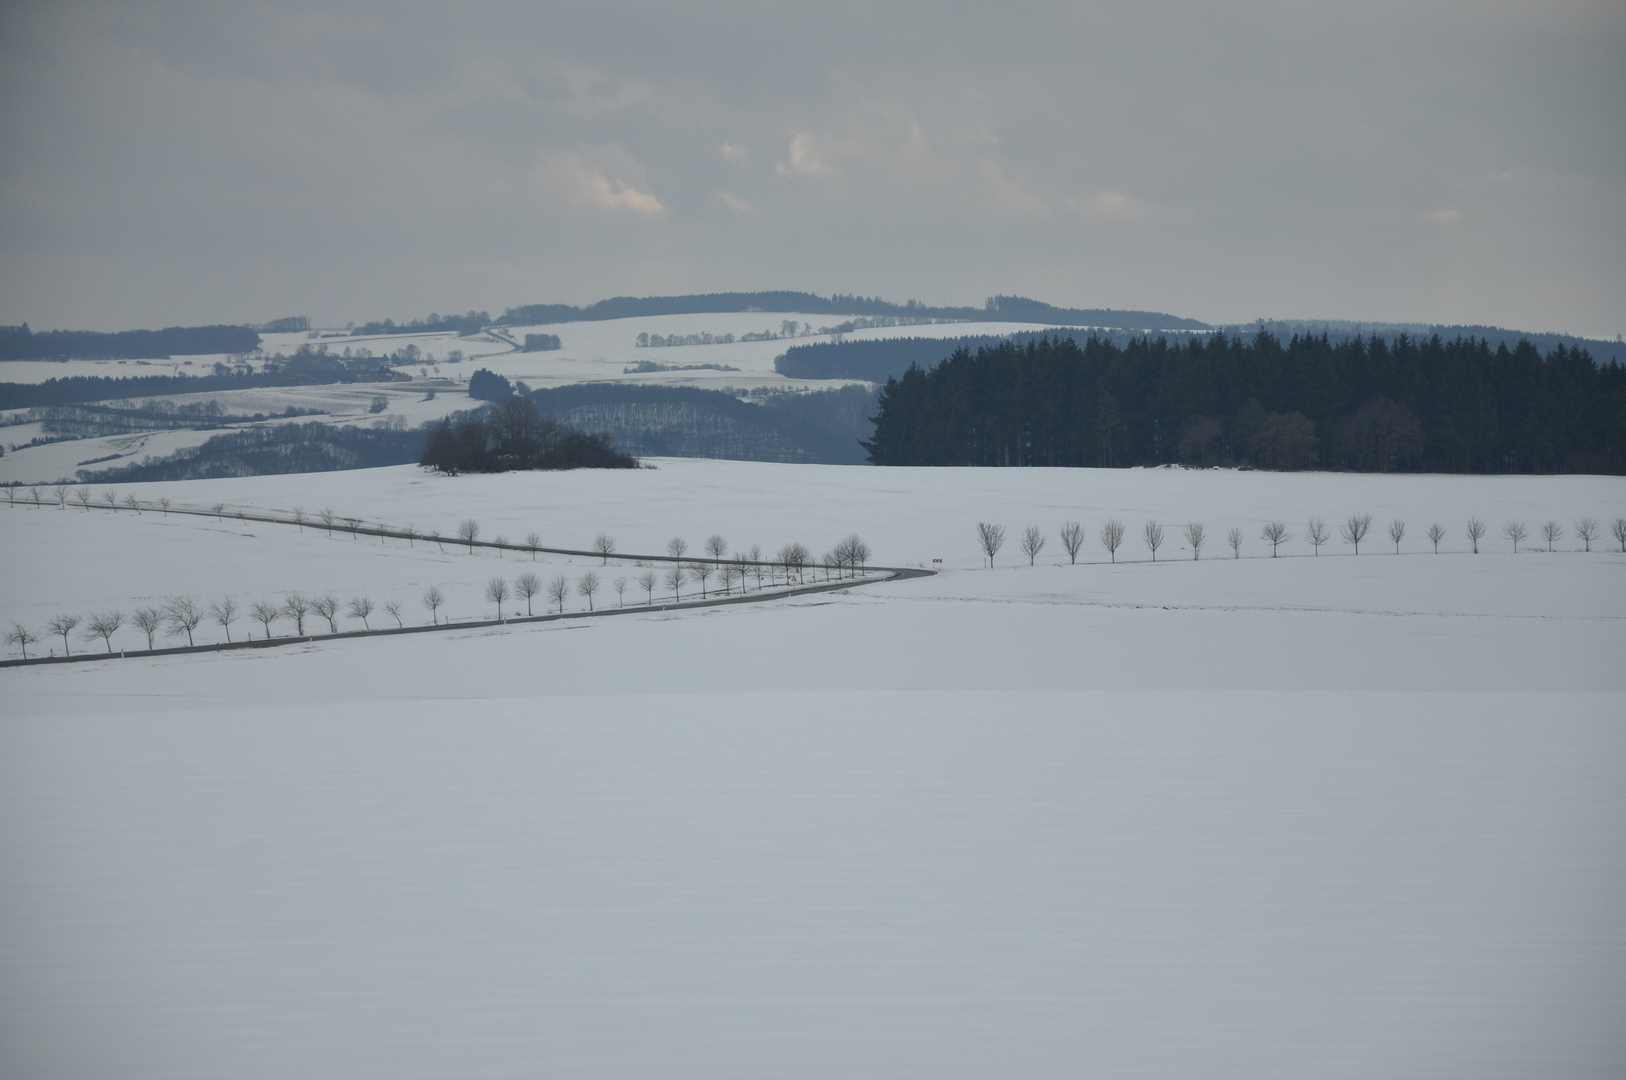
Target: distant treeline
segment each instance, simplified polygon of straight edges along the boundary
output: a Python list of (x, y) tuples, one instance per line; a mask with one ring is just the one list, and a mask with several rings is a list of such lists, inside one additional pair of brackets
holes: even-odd
[(451, 417), (429, 427), (419, 464), (453, 475), (466, 472), (489, 473), (523, 470), (556, 470), (582, 468), (637, 468), (637, 459), (616, 451), (608, 434), (588, 434), (540, 414), (531, 401), (512, 395), (486, 410)]
[(811, 393), (754, 392), (750, 402), (725, 392), (697, 388), (616, 383), (593, 383), (538, 390), (529, 395), (541, 413), (587, 430), (608, 432), (622, 450), (644, 456), (671, 456), (802, 463), (861, 464), (864, 458), (860, 440), (872, 432), (875, 392), (863, 386)]
[(213, 375), (160, 375), (127, 377), (77, 376), (50, 379), (38, 384), (0, 383), (0, 410), (37, 407), (163, 395), (188, 394), (284, 386), (344, 383), (402, 381), (410, 377), (390, 370), (383, 358), (343, 357), (323, 352), (308, 351), (302, 346), (292, 357), (265, 360), (263, 370), (257, 372), (216, 363)]
[(997, 296), (989, 298), (982, 307), (935, 307), (912, 300), (900, 305), (879, 298), (837, 294), (827, 298), (806, 292), (768, 291), (639, 298), (618, 296), (583, 307), (560, 304), (535, 304), (506, 309), (498, 324), (519, 326), (581, 321), (600, 321), (640, 316), (759, 311), (841, 315), (891, 316), (1050, 323), (1129, 328), (1144, 330), (1209, 330), (1207, 324), (1158, 312), (1058, 308), (1042, 302), (1020, 297)]
[(996, 346), (1008, 341), (1022, 346), (1042, 338), (1070, 338), (1080, 343), (1094, 337), (1124, 346), (1139, 335), (1129, 331), (1111, 332), (1053, 328), (1009, 335), (970, 335), (947, 338), (891, 338), (833, 342), (818, 342), (793, 346), (774, 360), (775, 371), (789, 378), (806, 379), (858, 379), (881, 384), (889, 378), (900, 376), (912, 366), (929, 368), (959, 349), (974, 350)]
[(562, 348), (561, 339), (557, 334), (527, 334), (524, 339), (524, 343), (521, 349), (522, 352), (554, 351)]
[(351, 330), (351, 336), (364, 336), (418, 333), (442, 333), (451, 332), (466, 336), (478, 333), (491, 323), (489, 314), (482, 311), (470, 311), (463, 315), (442, 316), (434, 312), (425, 318), (399, 324), (388, 319), (366, 323)]
[(251, 428), (211, 437), (201, 445), (183, 449), (163, 457), (148, 457), (136, 464), (105, 470), (78, 470), (81, 481), (120, 483), (183, 480), (345, 470), (414, 463), (421, 457), (426, 432), (382, 423), (369, 428), (343, 427), (313, 422)]
[(110, 333), (58, 330), (33, 333), (26, 323), (20, 326), (0, 326), (0, 360), (49, 359), (85, 357), (136, 358), (164, 359), (174, 356), (251, 352), (260, 346), (260, 335), (251, 328), (239, 326), (172, 327), (160, 330), (134, 330)]
[(1527, 342), (1493, 349), (1483, 340), (1353, 338), (1335, 345), (1327, 336), (1295, 336), (1285, 345), (1264, 331), (1249, 340), (1221, 335), (1172, 342), (1139, 338), (1124, 346), (1099, 338), (1060, 338), (959, 350), (929, 371), (914, 366), (882, 389), (874, 437), (865, 444), (875, 464), (1112, 466), (1237, 464), (1276, 469), (1317, 468), (1366, 471), (1419, 470), (1450, 472), (1626, 472), (1626, 367), (1595, 364), (1587, 351), (1558, 346), (1545, 355)]

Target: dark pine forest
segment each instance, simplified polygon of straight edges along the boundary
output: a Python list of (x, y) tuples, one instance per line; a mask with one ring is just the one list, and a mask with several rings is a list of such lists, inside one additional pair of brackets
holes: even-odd
[(1295, 336), (1285, 343), (1262, 331), (1249, 339), (1219, 335), (1180, 341), (1140, 338), (1121, 345), (1094, 337), (1080, 343), (1064, 338), (959, 350), (927, 371), (918, 366), (887, 382), (880, 396), (874, 438), (864, 444), (874, 464), (1020, 466), (1250, 465), (1257, 468), (1480, 473), (1626, 473), (1626, 368), (1615, 362), (1599, 366), (1584, 349), (1556, 347), (1544, 355), (1527, 342), (1492, 349), (1483, 339), (1356, 338), (1331, 344), (1326, 336)]

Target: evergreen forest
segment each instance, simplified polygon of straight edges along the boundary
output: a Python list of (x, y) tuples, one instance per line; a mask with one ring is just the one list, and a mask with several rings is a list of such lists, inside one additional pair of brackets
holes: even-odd
[(928, 370), (914, 363), (901, 377), (888, 379), (880, 395), (874, 436), (863, 444), (872, 462), (883, 465), (1077, 466), (1233, 465), (1282, 470), (1425, 471), (1468, 473), (1626, 473), (1626, 369), (1616, 361), (1597, 365), (1586, 350), (1558, 345), (1544, 355), (1528, 342), (1493, 347), (1484, 339), (1354, 337), (1334, 343), (1325, 335), (1295, 335), (1285, 343), (1263, 330), (1248, 339), (1220, 334), (1171, 342), (1166, 339), (1045, 338), (958, 350)]

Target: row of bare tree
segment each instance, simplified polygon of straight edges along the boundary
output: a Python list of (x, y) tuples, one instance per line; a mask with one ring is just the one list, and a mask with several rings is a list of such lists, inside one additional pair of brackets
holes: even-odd
[[(706, 545), (715, 558), (683, 561), (688, 544), (676, 538), (668, 546), (673, 559), (660, 574), (648, 567), (637, 578), (618, 577), (609, 583), (621, 608), (630, 584), (645, 591), (645, 605), (655, 604), (658, 586), (675, 602), (682, 601), (684, 585), (697, 583), (703, 600), (715, 591), (729, 596), (736, 587), (744, 594), (753, 578), (757, 589), (778, 586), (780, 573), (787, 588), (823, 571), (824, 581), (860, 573), (871, 552), (855, 534), (841, 541), (831, 553), (815, 564), (802, 544), (785, 545), (774, 560), (763, 560), (758, 547), (725, 560), (727, 545), (716, 535)], [(116, 610), (91, 615), (88, 619), (77, 615), (55, 615), (45, 626), (47, 638), (61, 636), (65, 655), (71, 655), (72, 633), (83, 624), (85, 641), (101, 640), (110, 654), (112, 636), (127, 624), (145, 633), (147, 650), (154, 649), (157, 635), (185, 636), (188, 646), (195, 644), (194, 632), (205, 620), (220, 624), (227, 643), (232, 642), (231, 627), (245, 611), (230, 595), (205, 606), (192, 596), (173, 597), (160, 607), (139, 607), (128, 617)], [(305, 636), (307, 621), (327, 624), (329, 633), (338, 633), (341, 617), (363, 621), (363, 629), (370, 629), (370, 618), (379, 610), (403, 627), (402, 602), (393, 598), (378, 607), (366, 596), (353, 597), (346, 603), (330, 594), (308, 596), (295, 591), (279, 601), (254, 601), (245, 610), (250, 621), (260, 623), (268, 640), (278, 622), (292, 623), (292, 636)], [(590, 612), (604, 581), (590, 570), (573, 582), (563, 574), (546, 582), (530, 571), (510, 580), (493, 576), (484, 587), (484, 598), (496, 606), (496, 618), (502, 619), (506, 603), (524, 601), (527, 616), (533, 615), (536, 597), (545, 596), (550, 607), (561, 615), (572, 592), (584, 599)], [(41, 634), (17, 622), (5, 635), (6, 643), (19, 648), (26, 660), (29, 647), (41, 641)], [(439, 586), (430, 586), (420, 600), (436, 626), (447, 597)]]
[[(1351, 514), (1339, 528), (1339, 537), (1358, 554), (1361, 543), (1367, 539), (1374, 519), (1370, 513)], [(977, 543), (990, 568), (1006, 540), (1004, 526), (981, 521), (977, 526)], [(1123, 521), (1112, 519), (1102, 524), (1097, 537), (1114, 562), (1128, 532)], [(1074, 564), (1088, 537), (1081, 523), (1065, 522), (1060, 531), (1060, 541)], [(1048, 540), (1039, 526), (1028, 526), (1019, 536), (1019, 548), (1033, 566)], [(1333, 537), (1324, 518), (1309, 517), (1302, 536), (1317, 554)], [(1285, 522), (1275, 521), (1264, 523), (1259, 537), (1271, 545), (1272, 557), (1277, 557), (1280, 547), (1294, 537)], [(1145, 522), (1140, 535), (1154, 562), (1168, 535), (1163, 525), (1154, 520)], [(1574, 524), (1575, 536), (1589, 553), (1591, 543), (1604, 535), (1599, 520), (1586, 516)], [(1189, 522), (1179, 530), (1197, 560), (1209, 536), (1203, 522)], [(1564, 527), (1552, 519), (1539, 526), (1539, 534), (1549, 552), (1567, 535)], [(1530, 534), (1522, 521), (1512, 520), (1502, 527), (1500, 534), (1511, 542), (1514, 554)], [(1483, 520), (1471, 516), (1464, 527), (1474, 554), (1479, 554), (1479, 543), (1489, 531)], [(1408, 527), (1401, 518), (1392, 519), (1385, 532), (1398, 555)], [(1224, 539), (1238, 559), (1245, 539), (1242, 529), (1232, 526)], [(1445, 525), (1431, 524), (1425, 534), (1438, 555), (1440, 542), (1449, 534)], [(1626, 518), (1616, 518), (1609, 531), (1626, 554)]]

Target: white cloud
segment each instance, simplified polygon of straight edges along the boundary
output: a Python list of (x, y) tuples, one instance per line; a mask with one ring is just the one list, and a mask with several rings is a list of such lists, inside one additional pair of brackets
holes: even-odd
[(610, 212), (626, 212), (645, 217), (659, 217), (666, 212), (661, 200), (649, 189), (641, 166), (628, 154), (616, 147), (596, 147), (581, 151), (548, 152), (541, 155), (537, 168), (538, 177), (545, 188), (564, 197), (577, 205)]
[(729, 142), (724, 142), (719, 148), (720, 155), (727, 161), (733, 164), (743, 164), (749, 156), (749, 149), (743, 145)]
[(716, 200), (734, 212), (747, 215), (756, 213), (757, 209), (754, 204), (744, 198), (727, 191), (720, 190), (715, 193)]
[(799, 176), (820, 179), (832, 176), (834, 171), (826, 162), (826, 154), (819, 137), (803, 132), (792, 137), (788, 150), (788, 160), (776, 165), (776, 174), (783, 176)]

